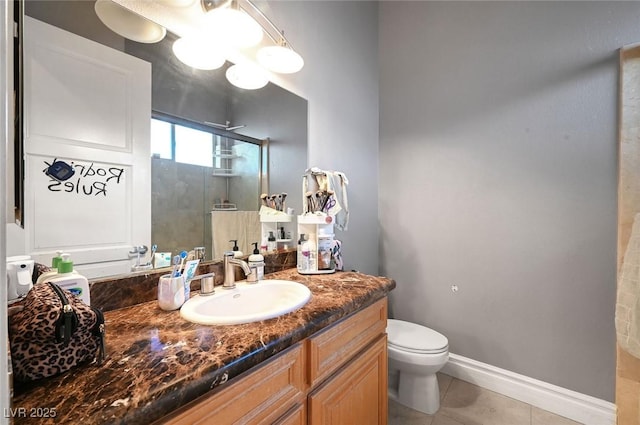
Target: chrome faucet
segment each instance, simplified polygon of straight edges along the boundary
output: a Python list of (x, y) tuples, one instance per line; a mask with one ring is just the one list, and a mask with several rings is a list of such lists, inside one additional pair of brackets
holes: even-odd
[(235, 279), (234, 266), (238, 266), (242, 268), (246, 276), (252, 272), (247, 262), (234, 258), (234, 251), (225, 251), (223, 261), (224, 267), (224, 276), (223, 289), (231, 289), (235, 288)]

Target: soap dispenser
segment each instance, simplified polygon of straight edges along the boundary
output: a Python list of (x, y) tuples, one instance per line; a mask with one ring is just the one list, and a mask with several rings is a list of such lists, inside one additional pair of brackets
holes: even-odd
[(258, 244), (257, 242), (253, 242), (254, 248), (252, 255), (248, 256), (248, 264), (253, 273), (255, 273), (255, 280), (259, 281), (264, 279), (264, 267), (265, 265), (264, 260), (264, 256), (260, 254), (260, 252), (257, 246)]
[(32, 277), (34, 266), (34, 260), (32, 260), (30, 256), (15, 256), (6, 258), (7, 295), (7, 300), (10, 302), (20, 299), (28, 293), (32, 286)]
[(234, 258), (237, 258), (243, 256), (243, 252), (241, 251), (240, 250), (237, 244), (237, 240), (231, 240), (228, 242), (233, 242), (234, 244), (232, 248), (232, 250), (234, 253)]
[(90, 305), (90, 291), (87, 278), (76, 272), (73, 267), (73, 263), (69, 258), (69, 254), (62, 254), (62, 259), (58, 264), (58, 274), (47, 281), (55, 284), (61, 288), (66, 290), (72, 293), (82, 300), (85, 304)]

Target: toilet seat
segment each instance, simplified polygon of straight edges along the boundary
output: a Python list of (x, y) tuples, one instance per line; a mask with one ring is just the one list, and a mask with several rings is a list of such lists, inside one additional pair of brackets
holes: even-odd
[(443, 335), (438, 332), (426, 327), (417, 324), (395, 319), (388, 319), (387, 330), (389, 347), (408, 352), (419, 354), (436, 354), (448, 351), (448, 339)]

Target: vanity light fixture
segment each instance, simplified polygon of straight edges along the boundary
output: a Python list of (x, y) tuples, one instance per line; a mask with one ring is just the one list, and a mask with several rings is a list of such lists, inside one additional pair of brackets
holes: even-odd
[[(227, 11), (238, 13), (251, 21), (260, 28), (260, 34), (266, 33), (273, 44), (260, 47), (255, 55), (255, 63), (251, 60), (239, 61), (228, 69), (226, 75), (230, 83), (237, 87), (252, 90), (264, 87), (269, 81), (269, 76), (263, 69), (282, 74), (290, 74), (300, 71), (304, 65), (302, 57), (291, 48), (289, 42), (284, 35), (284, 31), (280, 31), (272, 21), (254, 4), (249, 0), (244, 0), (243, 4), (249, 7), (254, 15), (268, 26), (260, 24), (254, 17), (249, 16), (249, 11), (246, 7), (241, 10), (238, 0), (233, 0), (229, 9), (215, 9), (208, 14)], [(208, 0), (203, 0), (203, 7), (207, 9), (204, 3)], [(249, 34), (248, 28), (244, 33)], [(275, 37), (272, 32), (276, 33)]]
[[(249, 0), (160, 0), (143, 2), (136, 0), (97, 0), (95, 6), (96, 13), (105, 25), (118, 34), (135, 41), (147, 43), (160, 41), (168, 30), (180, 37), (173, 45), (174, 54), (183, 63), (197, 69), (211, 70), (221, 67), (225, 60), (233, 63), (226, 72), (227, 79), (235, 86), (246, 89), (255, 89), (263, 87), (268, 83), (271, 73), (297, 73), (304, 65), (304, 61), (277, 27), (260, 9)], [(137, 33), (148, 27), (155, 30), (154, 36), (141, 37)]]

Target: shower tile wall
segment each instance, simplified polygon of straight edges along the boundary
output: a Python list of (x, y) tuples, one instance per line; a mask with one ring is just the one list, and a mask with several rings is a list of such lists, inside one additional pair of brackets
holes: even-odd
[(211, 245), (209, 212), (213, 203), (213, 199), (224, 196), (225, 186), (211, 187), (205, 192), (205, 184), (207, 179), (211, 179), (211, 168), (178, 163), (171, 160), (152, 158), (152, 212), (151, 216), (152, 234), (152, 243), (156, 243), (160, 252), (167, 251), (176, 252), (180, 250), (189, 250), (196, 246), (205, 246), (211, 253)]

